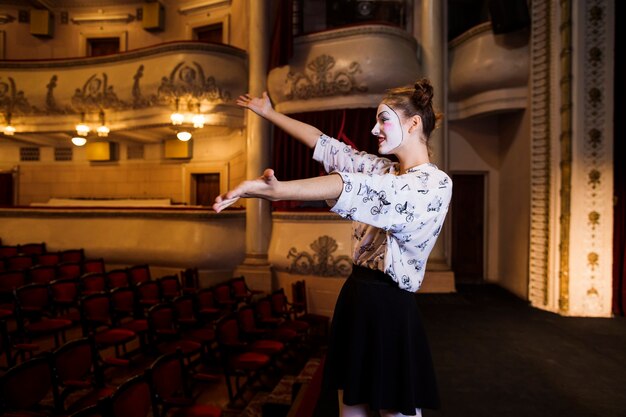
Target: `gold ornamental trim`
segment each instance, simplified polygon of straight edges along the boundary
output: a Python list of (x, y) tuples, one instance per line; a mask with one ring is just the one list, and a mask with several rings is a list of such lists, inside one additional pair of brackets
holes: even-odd
[(559, 5), (561, 19), (560, 30), (561, 46), (560, 59), (561, 73), (560, 86), (561, 104), (560, 119), (561, 131), (560, 138), (561, 168), (560, 206), (560, 220), (559, 271), (559, 308), (562, 313), (569, 311), (569, 255), (571, 208), (572, 157), (572, 6), (570, 0), (561, 0)]

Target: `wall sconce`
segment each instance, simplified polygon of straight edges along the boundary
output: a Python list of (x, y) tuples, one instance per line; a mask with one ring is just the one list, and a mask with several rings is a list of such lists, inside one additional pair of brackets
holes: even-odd
[(205, 118), (203, 114), (202, 114), (200, 110), (201, 106), (199, 102), (198, 101), (196, 108), (196, 114), (193, 115), (192, 119), (193, 127), (196, 128), (203, 128), (205, 123)]
[(96, 130), (99, 137), (107, 137), (110, 131), (110, 129), (106, 126), (105, 117), (104, 111), (101, 110), (99, 114), (100, 118), (100, 122), (101, 124)]
[(175, 98), (175, 104), (176, 108), (175, 112), (171, 114), (170, 119), (173, 126), (182, 125), (182, 124), (184, 120), (184, 115), (180, 113), (179, 112), (179, 98)]
[(192, 118), (193, 127), (196, 128), (202, 128), (204, 127), (205, 119), (204, 115), (200, 114), (195, 114)]
[(90, 127), (85, 123), (85, 112), (81, 113), (81, 122), (75, 126), (76, 131), (78, 136), (83, 136), (83, 137), (87, 136), (90, 131)]
[(72, 137), (71, 142), (76, 146), (82, 146), (86, 144), (87, 140), (85, 137), (79, 136), (75, 136), (77, 137)]
[(178, 131), (176, 135), (179, 140), (184, 142), (189, 141), (192, 137), (192, 133), (186, 130), (180, 130), (182, 131)]
[(11, 125), (11, 113), (6, 114), (6, 125), (3, 129), (3, 131), (4, 135), (9, 136), (13, 136), (16, 130), (14, 126)]

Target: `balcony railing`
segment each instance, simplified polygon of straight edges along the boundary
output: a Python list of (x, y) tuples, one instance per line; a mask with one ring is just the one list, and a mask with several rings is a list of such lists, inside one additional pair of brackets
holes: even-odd
[(271, 71), (268, 78), (268, 88), (278, 110), (287, 113), (377, 106), (386, 89), (405, 84), (410, 84), (423, 75), (418, 57), (416, 40), (404, 30), (386, 25), (364, 25), (331, 30), (298, 37), (294, 40), (294, 55), (289, 64)]
[(0, 61), (0, 110), (6, 119), (10, 115), (16, 139), (33, 140), (44, 132), (47, 138), (66, 137), (74, 132), (75, 127), (81, 120), (95, 128), (101, 123), (103, 114), (112, 133), (132, 140), (143, 132), (142, 139), (146, 142), (163, 140), (165, 134), (173, 135), (168, 127), (177, 102), (181, 113), (200, 113), (204, 115), (206, 125), (239, 128), (243, 125), (243, 111), (234, 104), (234, 98), (246, 91), (248, 82), (247, 53), (231, 46), (194, 42), (174, 42), (108, 56), (40, 61)]
[(491, 23), (487, 22), (473, 28), (451, 41), (449, 45), (449, 98), (448, 117), (452, 120), (498, 112), (512, 111), (527, 108), (527, 89), (529, 70), (528, 34), (524, 31), (502, 35), (495, 35), (491, 29)]

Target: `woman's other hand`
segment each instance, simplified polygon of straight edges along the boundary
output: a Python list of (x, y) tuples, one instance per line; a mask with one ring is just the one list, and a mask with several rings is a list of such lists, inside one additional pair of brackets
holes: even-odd
[(251, 110), (257, 114), (262, 117), (266, 117), (269, 112), (273, 109), (270, 99), (266, 92), (262, 92), (262, 97), (253, 97), (248, 94), (242, 95), (236, 100), (236, 104), (242, 107), (247, 108)]
[(218, 213), (233, 204), (241, 198), (248, 198), (255, 197), (270, 200), (276, 199), (276, 194), (277, 188), (280, 182), (277, 180), (272, 169), (266, 169), (261, 177), (253, 180), (244, 181), (235, 188), (217, 197), (213, 206), (213, 209)]

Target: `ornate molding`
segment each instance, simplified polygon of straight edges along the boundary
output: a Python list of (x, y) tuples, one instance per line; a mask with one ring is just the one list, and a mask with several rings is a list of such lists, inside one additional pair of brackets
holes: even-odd
[(390, 35), (394, 37), (400, 37), (404, 40), (410, 42), (415, 49), (417, 48), (417, 43), (416, 39), (403, 29), (385, 25), (371, 25), (370, 24), (329, 30), (296, 37), (294, 40), (294, 45), (299, 45), (324, 41), (342, 39), (352, 36), (371, 35), (381, 36), (382, 35)]
[(219, 87), (216, 82), (215, 77), (211, 76), (206, 77), (204, 70), (198, 63), (192, 61), (192, 65), (187, 65), (184, 61), (177, 64), (170, 73), (169, 77), (163, 77), (157, 92), (157, 98), (160, 103), (169, 103), (176, 98), (181, 98), (188, 101), (193, 100), (207, 101), (213, 103), (224, 102), (230, 100), (230, 93)]
[(90, 76), (81, 88), (77, 88), (74, 95), (71, 99), (71, 105), (78, 112), (95, 112), (101, 109), (110, 109), (121, 110), (130, 106), (118, 98), (113, 86), (109, 84), (107, 73), (100, 74), (94, 74)]
[(144, 65), (140, 64), (133, 76), (132, 97), (132, 102), (121, 100), (116, 94), (114, 85), (110, 81), (107, 72), (93, 74), (79, 87), (75, 88), (71, 101), (63, 106), (58, 104), (54, 95), (60, 77), (54, 73), (46, 86), (45, 105), (43, 109), (30, 105), (23, 90), (19, 90), (14, 79), (10, 77), (5, 78), (0, 75), (0, 110), (5, 113), (11, 113), (15, 115), (54, 114), (71, 114), (95, 112), (109, 109), (118, 110), (147, 108), (155, 104), (168, 105), (178, 98), (186, 100), (188, 105), (206, 103), (222, 103), (230, 100), (231, 94), (219, 86), (214, 76), (207, 76), (202, 66), (195, 61), (189, 65), (184, 61), (180, 61), (169, 74), (161, 76), (161, 83), (154, 93), (147, 96), (142, 95), (140, 82), (143, 76)]
[(367, 91), (367, 86), (358, 84), (355, 75), (361, 72), (360, 64), (354, 61), (350, 63), (347, 69), (340, 69), (333, 71), (336, 62), (334, 57), (325, 54), (317, 57), (307, 63), (305, 71), (299, 72), (290, 71), (287, 75), (287, 92), (286, 97), (290, 100), (307, 100), (312, 98), (333, 96), (349, 94), (355, 92), (359, 93)]
[(331, 276), (346, 276), (350, 274), (352, 267), (352, 262), (350, 257), (343, 255), (336, 258), (332, 254), (337, 251), (338, 247), (336, 240), (329, 236), (325, 235), (320, 237), (309, 245), (315, 254), (304, 251), (299, 252), (295, 247), (291, 248), (287, 256), (287, 260), (291, 259), (291, 264), (287, 270), (289, 273), (306, 275)]
[(611, 254), (604, 250), (603, 242), (606, 238), (603, 233), (606, 224), (610, 222), (612, 211), (611, 189), (605, 185), (608, 179), (606, 167), (611, 164), (608, 140), (611, 134), (605, 130), (607, 126), (606, 98), (605, 87), (607, 58), (611, 55), (606, 43), (608, 11), (606, 1), (600, 0), (588, 0), (586, 4), (585, 17), (585, 25), (584, 98), (584, 124), (582, 142), (582, 165), (587, 178), (584, 197), (587, 219), (585, 237), (586, 261), (584, 303), (586, 309), (590, 314), (602, 312), (607, 309), (603, 304), (605, 286), (599, 283), (599, 279), (610, 275), (610, 271), (603, 268)]
[(529, 271), (529, 299), (534, 305), (547, 307), (549, 301), (549, 285), (550, 265), (549, 258), (551, 221), (550, 223), (551, 160), (551, 47), (550, 43), (551, 29), (552, 3), (548, 0), (541, 0), (532, 2), (532, 27), (530, 79), (531, 85), (531, 180)]
[(122, 54), (109, 55), (98, 57), (70, 58), (54, 60), (30, 61), (0, 61), (0, 69), (41, 69), (48, 68), (52, 69), (69, 68), (76, 68), (82, 66), (92, 66), (112, 63), (116, 63), (138, 59), (151, 57), (170, 52), (204, 52), (224, 54), (243, 59), (247, 59), (247, 54), (244, 50), (226, 45), (203, 43), (191, 41), (187, 42), (179, 42), (162, 44), (155, 47), (144, 48), (125, 52)]
[(570, 0), (560, 0), (560, 34), (561, 40), (560, 63), (560, 96), (561, 100), (560, 123), (560, 162), (561, 170), (560, 193), (560, 225), (559, 248), (559, 308), (562, 313), (568, 313), (570, 306), (569, 302), (570, 298), (569, 282), (570, 278), (569, 269), (571, 209), (572, 159), (572, 5)]
[(13, 77), (8, 77), (6, 79), (0, 75), (0, 108), (3, 113), (10, 113), (14, 115), (28, 114), (38, 111), (37, 108), (30, 105), (23, 90), (19, 90)]
[(492, 29), (492, 25), (490, 21), (479, 24), (471, 28), (465, 32), (448, 42), (448, 49), (454, 48), (469, 40), (475, 36), (491, 30)]

